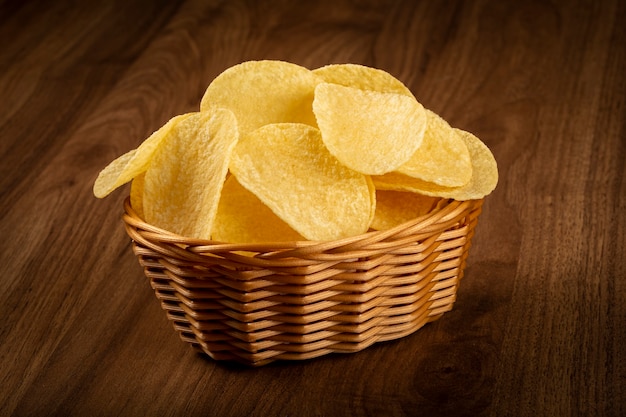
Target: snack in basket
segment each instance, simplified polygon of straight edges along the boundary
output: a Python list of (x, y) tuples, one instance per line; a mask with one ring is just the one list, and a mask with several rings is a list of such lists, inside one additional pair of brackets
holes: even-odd
[(188, 113), (174, 117), (149, 137), (136, 149), (131, 150), (114, 160), (100, 172), (94, 184), (93, 191), (95, 196), (99, 198), (106, 197), (114, 190), (130, 181), (141, 173), (145, 172), (155, 152), (163, 140), (178, 123), (188, 117)]
[(213, 229), (212, 238), (218, 241), (234, 243), (261, 243), (283, 241), (298, 241), (306, 240), (278, 216), (254, 194), (240, 184), (234, 176), (230, 175), (224, 185)]
[(329, 83), (321, 83), (316, 87), (313, 107), (324, 143), (328, 149), (341, 163), (354, 170), (369, 175), (381, 175), (396, 169), (408, 160), (418, 149), (423, 142), (427, 119), (423, 106), (415, 99), (402, 94), (371, 91)]
[(427, 126), (421, 146), (413, 154), (409, 160), (395, 170), (396, 172), (442, 186), (451, 187), (463, 186), (468, 183), (472, 175), (472, 168), (470, 154), (462, 135), (448, 124), (444, 119), (432, 111), (426, 109), (427, 121)]
[(458, 187), (447, 187), (408, 176), (398, 172), (394, 172), (379, 176), (372, 176), (377, 189), (386, 190), (407, 191), (429, 196), (458, 200), (470, 200), (482, 198), (495, 189), (498, 179), (498, 174), (496, 162), (489, 148), (473, 134), (459, 129), (455, 129), (465, 143), (469, 151), (472, 168), (472, 175), (467, 183)]
[(379, 69), (356, 64), (331, 64), (313, 70), (312, 72), (324, 82), (360, 89), (360, 90), (373, 91), (384, 93), (395, 93), (404, 95), (414, 98), (410, 90), (399, 80), (387, 72)]
[(176, 125), (154, 154), (149, 167), (145, 174), (143, 196), (143, 210), (146, 221), (163, 229), (175, 231), (184, 236), (195, 238), (208, 238), (211, 233), (224, 181), (227, 173), (231, 155), (239, 137), (236, 118), (229, 109), (215, 108), (202, 112), (194, 113)]
[(261, 61), (247, 61), (229, 68), (216, 77), (209, 85), (201, 101), (200, 111), (213, 107), (222, 107), (230, 109), (237, 117), (240, 135), (268, 124), (286, 122), (291, 123), (300, 123), (317, 126), (311, 106), (314, 96), (315, 87), (320, 81), (310, 70), (296, 64), (280, 61), (265, 60)]
[(308, 240), (330, 240), (357, 235), (367, 231), (373, 218), (375, 205), (374, 187), (370, 177), (346, 167), (330, 154), (324, 145), (320, 131), (308, 125), (296, 123), (281, 123), (266, 125), (242, 137), (233, 155), (230, 166), (231, 172), (243, 186), (252, 192), (277, 215)]
[(131, 205), (135, 211), (141, 218), (145, 218), (143, 207), (143, 198), (145, 179), (145, 171), (138, 175), (132, 180), (130, 190), (130, 197), (129, 195)]
[(495, 188), (498, 178), (496, 162), (488, 148), (474, 135), (451, 126), (437, 114), (425, 108), (402, 82), (385, 71), (356, 64), (332, 64), (312, 70), (292, 63), (266, 60), (245, 62), (227, 69), (211, 82), (202, 98), (199, 111), (174, 117), (139, 146), (116, 159), (103, 169), (94, 183), (94, 196), (102, 198), (131, 180), (130, 198), (132, 207), (147, 223), (186, 237), (244, 243), (304, 240), (329, 241), (389, 228), (425, 214), (441, 199), (467, 200), (483, 198)]
[(375, 216), (370, 227), (375, 230), (386, 230), (414, 219), (427, 214), (436, 206), (440, 199), (436, 197), (433, 197), (411, 192), (387, 190), (376, 190), (376, 209)]

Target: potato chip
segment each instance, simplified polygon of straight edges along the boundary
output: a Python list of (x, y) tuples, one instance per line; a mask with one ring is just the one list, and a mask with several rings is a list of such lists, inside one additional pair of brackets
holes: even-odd
[(427, 118), (427, 125), (422, 144), (406, 163), (400, 166), (396, 171), (402, 174), (420, 179), (424, 181), (447, 187), (458, 187), (468, 183), (472, 175), (472, 168), (468, 149), (461, 135), (454, 129), (441, 117), (430, 110), (426, 110)]
[(212, 239), (219, 241), (233, 243), (261, 243), (295, 241), (305, 240), (302, 236), (295, 231), (264, 204), (255, 195), (239, 184), (236, 178), (232, 175), (225, 181), (213, 228)]
[(360, 234), (368, 230), (375, 208), (375, 192), (370, 178), (346, 167), (330, 154), (325, 147), (318, 129), (303, 124), (285, 123), (264, 126), (241, 138), (233, 154), (230, 166), (231, 172), (243, 186), (253, 193), (278, 216), (306, 239), (313, 240), (331, 240)]
[(139, 147), (128, 152), (114, 160), (100, 172), (94, 184), (93, 191), (94, 195), (99, 198), (104, 198), (117, 188), (125, 184), (141, 173), (146, 171), (154, 154), (164, 137), (168, 135), (175, 125), (188, 117), (188, 114), (182, 114), (172, 118), (143, 142)]
[(410, 90), (399, 80), (387, 72), (382, 70), (361, 65), (355, 64), (331, 64), (313, 70), (313, 73), (318, 76), (325, 82), (366, 90), (376, 91), (386, 93), (393, 93), (402, 94), (410, 97), (414, 97)]
[(134, 178), (131, 183), (130, 192), (130, 200), (131, 206), (140, 218), (144, 219), (143, 200), (144, 187), (145, 179), (145, 171)]
[(394, 227), (426, 214), (432, 210), (441, 199), (437, 197), (432, 197), (410, 192), (383, 190), (376, 190), (376, 212), (371, 227), (377, 230), (386, 230)]
[(337, 84), (321, 83), (316, 87), (313, 108), (326, 148), (342, 163), (353, 170), (370, 175), (380, 175), (394, 170), (407, 161), (421, 145), (426, 127), (426, 114), (422, 105), (413, 98), (394, 93), (384, 93), (362, 90)]
[(424, 181), (395, 172), (372, 178), (378, 189), (409, 191), (431, 196), (461, 200), (479, 199), (491, 193), (496, 187), (498, 180), (498, 173), (496, 161), (488, 147), (474, 135), (460, 129), (455, 129), (464, 140), (469, 151), (472, 165), (472, 177), (468, 183), (460, 187), (446, 187)]
[(316, 127), (316, 121), (312, 111), (312, 104), (315, 87), (320, 80), (308, 69), (298, 65), (281, 61), (263, 60), (265, 61), (248, 61), (229, 68), (214, 79), (208, 87), (201, 101), (201, 111), (213, 106), (227, 108), (233, 111), (238, 121), (239, 129), (241, 135), (267, 124), (286, 122), (304, 123)]
[(416, 178), (407, 176), (394, 171), (380, 176), (371, 176), (377, 190), (387, 190), (411, 192), (434, 196), (438, 192), (450, 192), (460, 187), (445, 187), (432, 183), (427, 182)]
[(195, 113), (176, 125), (154, 154), (152, 162), (145, 175), (143, 205), (145, 220), (149, 223), (174, 233), (193, 238), (209, 238), (216, 213), (231, 154), (238, 140), (238, 134), (236, 118), (230, 110), (216, 108), (205, 112)]

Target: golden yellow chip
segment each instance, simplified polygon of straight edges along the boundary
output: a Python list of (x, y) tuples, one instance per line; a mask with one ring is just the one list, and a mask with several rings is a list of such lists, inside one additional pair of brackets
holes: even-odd
[(442, 118), (431, 110), (426, 110), (427, 118), (427, 126), (422, 144), (406, 163), (400, 166), (396, 171), (402, 174), (439, 185), (449, 187), (458, 187), (468, 183), (472, 175), (472, 168), (469, 151), (461, 135)]
[(317, 126), (312, 110), (312, 104), (315, 87), (320, 80), (308, 69), (298, 65), (281, 61), (266, 60), (264, 61), (248, 61), (229, 68), (214, 79), (208, 87), (201, 101), (201, 110), (205, 110), (211, 107), (223, 107), (232, 110), (238, 120), (239, 130), (241, 135), (267, 124), (287, 122), (305, 123), (313, 126)]
[(253, 193), (278, 216), (307, 240), (332, 240), (360, 234), (368, 230), (375, 207), (375, 192), (370, 178), (346, 167), (330, 154), (325, 147), (318, 129), (303, 124), (285, 123), (264, 126), (241, 138), (233, 154), (230, 165), (231, 172), (243, 186)]
[(205, 112), (195, 113), (176, 125), (157, 150), (145, 175), (143, 205), (145, 220), (149, 223), (164, 229), (187, 237), (208, 239), (211, 235), (211, 231), (224, 181), (227, 173), (230, 157), (238, 139), (238, 134), (236, 118), (230, 110), (216, 108)]
[(422, 105), (413, 98), (399, 94), (362, 90), (337, 84), (321, 83), (316, 87), (313, 108), (326, 148), (342, 163), (353, 170), (370, 175), (381, 175), (395, 170), (412, 156), (422, 143), (426, 126), (426, 113)]
[(498, 173), (496, 161), (488, 147), (473, 134), (459, 129), (455, 129), (464, 140), (469, 151), (472, 165), (472, 177), (468, 183), (460, 187), (446, 187), (414, 178), (394, 172), (380, 176), (372, 177), (375, 184), (378, 189), (409, 191), (431, 196), (461, 200), (479, 199), (491, 193), (496, 187), (498, 180)]
[(213, 228), (212, 239), (223, 242), (236, 243), (259, 243), (297, 241), (305, 239), (295, 231), (275, 214), (253, 194), (241, 185), (232, 174), (225, 182)]
[(144, 141), (139, 147), (128, 152), (114, 160), (100, 172), (94, 184), (93, 191), (94, 195), (99, 198), (104, 198), (117, 188), (125, 184), (141, 173), (146, 171), (155, 152), (164, 138), (168, 135), (175, 125), (189, 116), (188, 113), (174, 117)]
[(410, 192), (382, 190), (376, 190), (376, 212), (371, 227), (377, 230), (386, 230), (394, 227), (426, 214), (432, 210), (441, 198), (428, 196)]
[(366, 90), (378, 91), (378, 92), (402, 94), (410, 97), (414, 97), (410, 90), (399, 80), (387, 72), (382, 70), (357, 64), (331, 64), (313, 70), (313, 73), (318, 76), (325, 82)]
[(134, 178), (131, 183), (130, 194), (130, 200), (131, 206), (140, 218), (144, 219), (143, 200), (144, 187), (145, 179), (145, 171)]

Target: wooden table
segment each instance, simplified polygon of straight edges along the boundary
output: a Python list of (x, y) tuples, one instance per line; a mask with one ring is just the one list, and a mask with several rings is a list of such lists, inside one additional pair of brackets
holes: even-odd
[[(626, 226), (626, 5), (620, 1), (318, 1), (134, 1), (70, 2), (0, 1), (0, 194), (0, 415), (354, 416), (626, 416)], [(196, 353), (175, 334), (137, 263), (120, 220), (127, 186), (100, 201), (92, 196), (92, 184), (99, 171), (114, 158), (131, 149), (172, 116), (197, 109), (206, 86), (218, 73), (238, 62), (260, 59), (281, 59), (314, 68), (330, 63), (353, 62), (384, 69), (404, 81), (424, 106), (437, 112), (453, 125), (475, 133), (491, 148), (499, 164), (500, 182), (495, 192), (487, 198), (454, 310), (415, 333), (400, 340), (377, 344), (357, 353), (251, 368), (213, 361)]]

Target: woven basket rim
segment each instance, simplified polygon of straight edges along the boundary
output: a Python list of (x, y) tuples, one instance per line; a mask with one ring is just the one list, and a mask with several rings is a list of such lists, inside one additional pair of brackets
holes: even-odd
[(219, 252), (232, 252), (236, 251), (266, 253), (276, 251), (283, 252), (290, 249), (299, 250), (309, 248), (316, 251), (326, 251), (331, 250), (335, 247), (345, 247), (355, 242), (361, 247), (363, 240), (381, 241), (391, 236), (402, 234), (410, 235), (412, 230), (423, 229), (429, 225), (448, 217), (453, 218), (457, 213), (466, 209), (467, 205), (481, 203), (484, 199), (472, 200), (463, 200), (443, 199), (428, 213), (385, 230), (370, 230), (361, 234), (335, 240), (321, 241), (306, 240), (254, 243), (237, 243), (223, 242), (210, 239), (192, 238), (175, 233), (151, 224), (142, 219), (132, 207), (129, 195), (124, 200), (123, 205), (124, 209), (123, 220), (128, 225), (159, 237), (159, 241), (182, 245), (189, 248), (193, 248), (200, 253), (209, 250)]

